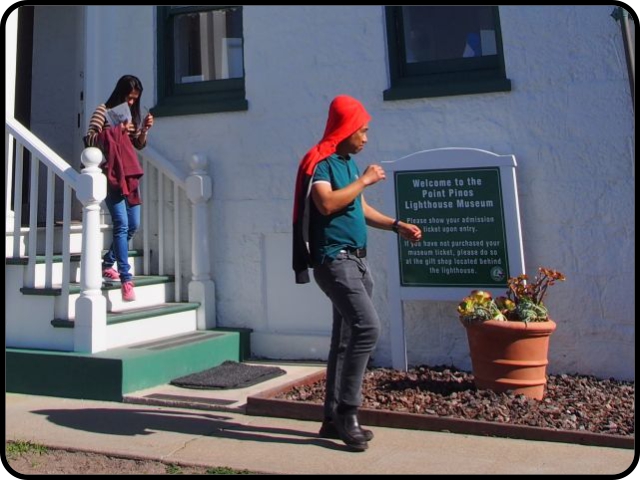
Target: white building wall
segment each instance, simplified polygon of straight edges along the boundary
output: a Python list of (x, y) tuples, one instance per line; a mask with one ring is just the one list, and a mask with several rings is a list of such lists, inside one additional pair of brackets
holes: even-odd
[(97, 105), (106, 101), (112, 92), (118, 80), (122, 75), (131, 74), (138, 76), (143, 84), (142, 104), (150, 108), (155, 104), (155, 67), (156, 63), (155, 36), (155, 8), (148, 6), (86, 6), (85, 21), (86, 40), (85, 45), (86, 66), (85, 73), (85, 121), (87, 125)]
[[(547, 303), (559, 327), (551, 340), (549, 371), (634, 379), (634, 267), (635, 257), (633, 116), (620, 25), (610, 16), (613, 6), (517, 6), (499, 7), (507, 75), (514, 89), (510, 92), (383, 102), (382, 92), (389, 87), (383, 6), (244, 6), (244, 55), (249, 111), (157, 118), (150, 139), (156, 149), (186, 169), (190, 155), (198, 151), (209, 157), (214, 194), (211, 209), (211, 269), (216, 286), (217, 320), (220, 326), (253, 328), (253, 355), (275, 358), (326, 358), (331, 309), (315, 285), (296, 286), (290, 264), (292, 202), (297, 164), (306, 151), (321, 138), (331, 98), (344, 92), (361, 100), (373, 117), (367, 148), (355, 158), (361, 168), (422, 150), (443, 147), (470, 147), (516, 156), (525, 263), (531, 275), (539, 265), (561, 270), (568, 278), (550, 291)], [(99, 43), (95, 77), (100, 91), (87, 94), (104, 102), (120, 74), (135, 73), (145, 82), (145, 97), (155, 90), (155, 53), (153, 39), (154, 7), (87, 7), (107, 10), (99, 30), (110, 40)], [(409, 364), (451, 364), (470, 369), (465, 331), (456, 316), (456, 302), (406, 301), (404, 308)], [(369, 258), (377, 284), (375, 302), (383, 323), (383, 333), (373, 358), (376, 365), (391, 365), (385, 255), (389, 232), (369, 231)], [(375, 185), (366, 191), (368, 203), (383, 208), (383, 188)]]

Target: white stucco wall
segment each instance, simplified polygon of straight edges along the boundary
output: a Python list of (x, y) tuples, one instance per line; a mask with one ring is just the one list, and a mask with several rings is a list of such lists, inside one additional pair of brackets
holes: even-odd
[[(253, 355), (277, 358), (325, 358), (328, 345), (331, 309), (314, 285), (296, 286), (290, 266), (291, 220), (295, 173), (300, 158), (323, 134), (329, 101), (342, 92), (360, 98), (373, 117), (367, 148), (355, 158), (361, 168), (422, 150), (444, 147), (471, 147), (516, 156), (525, 263), (530, 274), (540, 265), (558, 269), (567, 275), (567, 281), (552, 288), (547, 301), (558, 328), (551, 341), (549, 370), (634, 379), (634, 269), (635, 257), (633, 116), (620, 25), (610, 17), (610, 6), (517, 6), (499, 7), (507, 75), (513, 86), (512, 92), (384, 102), (381, 93), (389, 87), (383, 6), (344, 6), (244, 7), (245, 68), (249, 111), (157, 118), (151, 139), (155, 148), (184, 168), (194, 151), (208, 155), (214, 187), (210, 235), (218, 324), (227, 327), (251, 327)], [(102, 34), (110, 39), (96, 45), (98, 57), (93, 74), (95, 90), (86, 97), (104, 101), (120, 73), (135, 73), (143, 79), (146, 96), (155, 91), (155, 53), (153, 39), (154, 11), (153, 7), (88, 7), (108, 10), (100, 18)], [(456, 302), (411, 301), (404, 304), (409, 363), (450, 364), (470, 369), (465, 331), (456, 318)], [(386, 295), (386, 249), (388, 232), (370, 231), (369, 252), (377, 286), (375, 302), (383, 322), (383, 334), (373, 360), (377, 365), (390, 365), (389, 312)], [(373, 186), (366, 191), (368, 204), (383, 207), (383, 189)], [(140, 46), (136, 55), (129, 53), (132, 44)]]
[(112, 92), (119, 78), (126, 74), (133, 74), (140, 78), (144, 88), (141, 100), (143, 106), (152, 107), (154, 103), (155, 67), (156, 62), (155, 39), (155, 23), (154, 6), (87, 6), (85, 14), (85, 29), (86, 33), (85, 50), (85, 121), (87, 125), (97, 105), (106, 101)]

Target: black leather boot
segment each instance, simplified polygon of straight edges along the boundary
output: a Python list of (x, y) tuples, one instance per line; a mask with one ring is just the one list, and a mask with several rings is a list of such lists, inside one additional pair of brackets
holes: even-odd
[[(323, 422), (321, 427), (319, 431), (319, 436), (323, 438), (336, 439), (340, 439), (338, 432), (331, 418), (326, 418)], [(370, 441), (374, 438), (374, 433), (370, 430), (360, 427), (362, 434), (368, 443)]]
[(368, 447), (367, 440), (360, 427), (357, 417), (356, 412), (339, 413), (336, 411), (333, 416), (333, 423), (341, 440), (347, 445), (353, 449), (359, 451), (365, 451)]

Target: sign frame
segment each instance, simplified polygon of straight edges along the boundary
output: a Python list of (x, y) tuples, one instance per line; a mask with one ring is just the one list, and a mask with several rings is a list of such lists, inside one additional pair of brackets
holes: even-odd
[[(385, 205), (388, 212), (396, 212), (397, 199), (395, 172), (410, 171), (419, 172), (423, 171), (492, 168), (498, 168), (502, 193), (503, 220), (508, 266), (507, 276), (517, 276), (525, 272), (517, 187), (515, 170), (517, 165), (515, 155), (499, 155), (485, 150), (470, 148), (447, 147), (417, 152), (393, 161), (385, 161), (381, 162), (388, 179), (385, 185)], [(392, 364), (393, 368), (408, 370), (402, 301), (407, 300), (435, 300), (460, 301), (472, 290), (467, 286), (401, 286), (399, 248), (397, 237), (389, 236), (387, 280), (388, 291)], [(481, 287), (496, 296), (504, 294), (505, 288)], [(428, 233), (423, 233), (423, 239), (428, 238)]]

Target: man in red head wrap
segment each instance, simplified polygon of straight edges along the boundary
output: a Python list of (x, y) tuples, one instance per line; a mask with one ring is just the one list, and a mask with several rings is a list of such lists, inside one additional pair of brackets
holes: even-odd
[(367, 225), (381, 229), (394, 231), (406, 239), (415, 242), (423, 237), (419, 227), (386, 216), (367, 204), (363, 195), (365, 188), (385, 179), (385, 171), (378, 165), (369, 165), (361, 175), (351, 156), (360, 152), (365, 146), (371, 117), (359, 101), (346, 95), (340, 95), (332, 101), (323, 138), (317, 145), (310, 149), (300, 163), (297, 176), (294, 208), (293, 233), (293, 265), (297, 283), (309, 283), (308, 267), (313, 267), (315, 280), (333, 304), (333, 328), (327, 366), (324, 420), (319, 435), (326, 438), (339, 438), (354, 450), (361, 451), (366, 449), (374, 433), (360, 427), (356, 412), (362, 401), (362, 384), (368, 361), (376, 345), (380, 329), (380, 322), (372, 300), (373, 279), (366, 260)]

